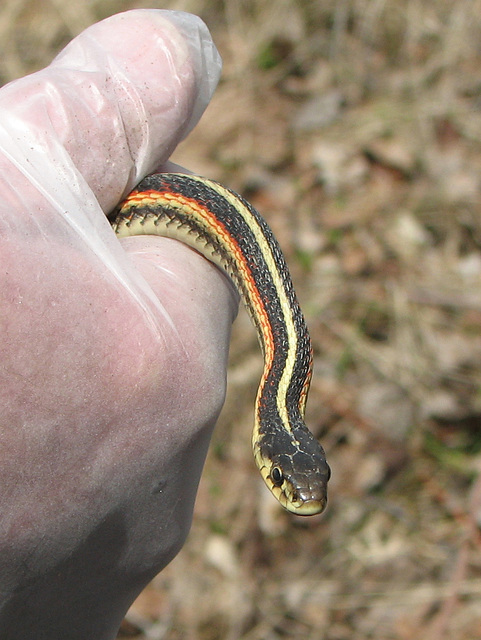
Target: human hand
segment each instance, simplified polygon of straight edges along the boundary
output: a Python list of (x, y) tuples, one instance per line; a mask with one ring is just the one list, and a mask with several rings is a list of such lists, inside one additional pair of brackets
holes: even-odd
[(230, 326), (236, 311), (237, 297), (225, 276), (203, 258), (175, 240), (139, 236), (118, 242), (104, 217), (143, 176), (165, 163), (176, 145), (197, 122), (215, 87), (221, 65), (204, 26), (192, 16), (155, 11), (137, 11), (121, 14), (91, 27), (72, 42), (48, 68), (0, 90), (0, 208), (1, 339), (0, 348), (0, 628), (2, 640), (86, 640), (113, 638), (124, 613), (141, 588), (172, 559), (182, 545), (189, 528), (197, 486), (212, 429), (223, 401)]

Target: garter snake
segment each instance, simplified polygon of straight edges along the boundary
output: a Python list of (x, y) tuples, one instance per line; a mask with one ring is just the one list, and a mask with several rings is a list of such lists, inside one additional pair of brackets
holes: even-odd
[(215, 182), (201, 177), (181, 174), (155, 174), (144, 179), (119, 207), (112, 225), (118, 236), (153, 235), (175, 238), (191, 246), (226, 272), (236, 286), (256, 327), (264, 358), (264, 368), (257, 394), (252, 442), (255, 460), (262, 476), (269, 489), (286, 509), (299, 515), (310, 515), (322, 512), (327, 503), (327, 488), (330, 472), (323, 449), (305, 425), (304, 412), (312, 371), (312, 348), (306, 324), (297, 300), (283, 254), (268, 225), (256, 210), (239, 195)]

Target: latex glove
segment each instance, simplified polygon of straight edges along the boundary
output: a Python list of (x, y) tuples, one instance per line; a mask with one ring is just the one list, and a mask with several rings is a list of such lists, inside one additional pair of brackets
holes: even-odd
[(104, 215), (145, 175), (167, 159), (181, 138), (196, 124), (215, 87), (220, 69), (219, 57), (202, 22), (186, 14), (155, 11), (136, 11), (118, 15), (91, 27), (74, 40), (47, 69), (4, 87), (0, 92), (0, 622), (1, 640), (102, 640), (113, 638), (126, 610), (141, 589), (179, 551), (189, 530), (196, 491), (211, 432), (223, 402), (230, 327), (238, 302), (229, 281), (204, 258), (174, 240), (138, 237), (118, 243)]

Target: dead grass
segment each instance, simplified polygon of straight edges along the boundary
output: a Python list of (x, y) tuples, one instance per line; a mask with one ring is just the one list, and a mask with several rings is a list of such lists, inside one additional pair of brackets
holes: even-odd
[[(232, 347), (229, 395), (212, 444), (199, 494), (192, 533), (183, 551), (135, 603), (119, 636), (153, 640), (274, 640), (282, 638), (340, 640), (470, 640), (481, 635), (480, 467), (481, 257), (480, 177), (481, 157), (481, 3), (440, 0), (222, 1), (182, 0), (141, 5), (195, 11), (207, 21), (226, 62), (223, 81), (201, 125), (176, 153), (175, 159), (244, 193), (268, 218), (286, 252), (314, 340), (317, 361), (308, 411), (310, 427), (324, 442), (333, 471), (328, 513), (305, 521), (281, 512), (263, 491), (250, 454), (251, 406), (261, 366), (255, 338), (243, 313), (237, 323)], [(5, 81), (46, 64), (64, 43), (92, 21), (142, 3), (5, 0), (0, 10), (0, 80)]]

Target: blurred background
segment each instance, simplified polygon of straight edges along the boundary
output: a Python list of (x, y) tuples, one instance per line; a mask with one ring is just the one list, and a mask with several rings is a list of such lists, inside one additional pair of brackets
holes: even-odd
[(117, 12), (142, 6), (195, 12), (207, 23), (225, 62), (219, 90), (198, 127), (176, 152), (173, 159), (244, 194), (266, 216), (284, 249), (311, 332), (315, 351), (315, 369), (307, 413), (309, 427), (321, 439), (333, 471), (328, 510), (323, 516), (304, 519), (284, 513), (262, 486), (250, 449), (254, 399), (262, 364), (255, 334), (243, 309), (234, 328), (227, 402), (217, 426), (199, 491), (192, 532), (182, 552), (134, 603), (118, 636), (143, 640), (413, 640), (471, 640), (481, 636), (481, 429), (481, 1), (475, 0), (181, 0), (169, 2), (3, 0), (0, 9), (0, 79), (3, 83), (44, 66), (75, 35), (94, 22)]

